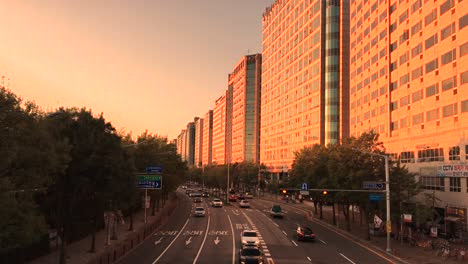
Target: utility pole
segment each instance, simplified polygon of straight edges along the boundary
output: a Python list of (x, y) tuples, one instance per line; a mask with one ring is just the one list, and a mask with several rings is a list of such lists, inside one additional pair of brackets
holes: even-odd
[(391, 252), (390, 243), (391, 222), (390, 209), (390, 191), (389, 172), (389, 166), (388, 155), (383, 155), (385, 159), (385, 168), (386, 196), (386, 204), (387, 224), (386, 222), (387, 226), (386, 225), (387, 231), (387, 246), (386, 251), (390, 253)]

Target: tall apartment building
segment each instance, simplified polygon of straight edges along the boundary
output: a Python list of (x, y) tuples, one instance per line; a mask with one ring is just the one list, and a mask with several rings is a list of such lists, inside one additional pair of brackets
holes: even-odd
[(225, 164), (225, 154), (226, 148), (225, 144), (226, 134), (226, 91), (224, 94), (216, 100), (213, 112), (213, 132), (212, 155), (212, 162), (218, 164)]
[(186, 131), (185, 129), (181, 131), (181, 132), (177, 137), (177, 153), (181, 156), (181, 160), (186, 161)]
[(462, 221), (467, 229), (468, 188), (468, 59), (468, 2), (457, 0), (356, 0), (351, 2), (350, 69), (350, 134), (357, 136), (366, 131), (373, 130), (379, 133), (380, 137), (388, 151), (392, 153), (413, 172), (417, 173), (417, 177), (429, 193), (433, 193), (441, 201), (436, 204), (442, 216), (451, 223)]
[(243, 56), (234, 68), (233, 72), (228, 75), (228, 86), (232, 91), (232, 147), (226, 151), (231, 151), (231, 158), (232, 162), (239, 162), (248, 161), (257, 163), (259, 160), (260, 120), (260, 103), (261, 69), (261, 54)]
[(195, 164), (195, 123), (196, 121), (197, 122), (199, 118), (195, 116), (194, 121), (194, 122), (190, 122), (187, 124), (185, 136), (185, 155), (186, 159), (184, 160), (186, 161), (188, 166), (194, 166)]
[(203, 118), (199, 118), (199, 119), (195, 121), (195, 133), (194, 154), (194, 164), (197, 168), (202, 166), (202, 161), (203, 141), (204, 132), (203, 134), (204, 123), (204, 119)]
[(212, 164), (212, 158), (213, 136), (213, 110), (209, 110), (204, 117), (203, 130), (202, 162), (202, 166), (208, 166)]
[(291, 0), (278, 0), (263, 14), (263, 46), (261, 106), (261, 134), (260, 159), (274, 175), (282, 175), (290, 169), (294, 158), (294, 152), (314, 143), (326, 144), (335, 143), (349, 134), (348, 107), (349, 44), (349, 1)]

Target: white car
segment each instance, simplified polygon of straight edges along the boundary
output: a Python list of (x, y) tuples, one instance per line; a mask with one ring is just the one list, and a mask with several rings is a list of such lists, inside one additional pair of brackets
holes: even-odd
[(202, 207), (195, 207), (194, 214), (194, 216), (203, 216), (204, 218), (205, 214), (205, 209)]
[(246, 200), (242, 200), (239, 202), (239, 206), (242, 208), (250, 208), (250, 203)]
[(240, 233), (241, 238), (241, 246), (256, 246), (256, 247), (260, 246), (260, 242), (257, 231), (253, 230), (245, 230)]
[(211, 203), (213, 207), (222, 207), (223, 205), (223, 203), (220, 199), (216, 198), (211, 202)]
[(245, 198), (248, 199), (253, 199), (253, 194), (249, 193), (245, 193)]

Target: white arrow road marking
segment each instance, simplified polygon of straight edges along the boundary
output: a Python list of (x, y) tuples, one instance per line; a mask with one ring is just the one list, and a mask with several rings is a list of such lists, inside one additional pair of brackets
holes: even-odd
[(161, 238), (153, 243), (156, 245), (157, 245), (162, 242), (163, 237), (159, 237)]
[(187, 219), (185, 223), (176, 236), (172, 241), (159, 256), (152, 264), (154, 264), (158, 262), (169, 248), (171, 247), (174, 242), (175, 242), (182, 232), (187, 225), (190, 219), (191, 218), (187, 218)]
[(218, 237), (216, 237), (216, 240), (215, 238), (214, 242), (216, 246), (220, 241)]
[(192, 241), (191, 242), (192, 237), (190, 235), (189, 239), (184, 243), (187, 245), (191, 243)]

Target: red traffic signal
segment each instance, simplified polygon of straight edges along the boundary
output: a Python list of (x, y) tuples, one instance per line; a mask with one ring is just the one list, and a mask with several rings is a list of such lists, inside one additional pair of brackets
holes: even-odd
[(328, 191), (327, 190), (323, 190), (322, 193), (323, 195), (327, 195), (328, 193)]
[(284, 188), (282, 191), (283, 194), (286, 194), (287, 192), (286, 188), (285, 190)]

